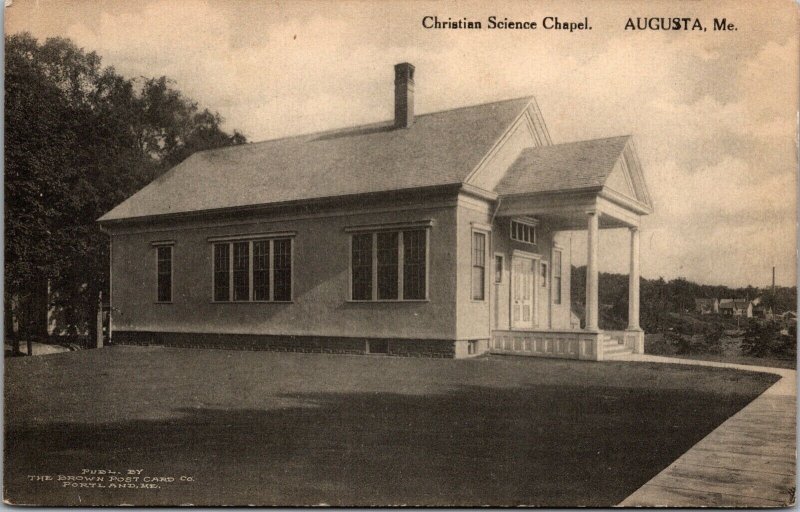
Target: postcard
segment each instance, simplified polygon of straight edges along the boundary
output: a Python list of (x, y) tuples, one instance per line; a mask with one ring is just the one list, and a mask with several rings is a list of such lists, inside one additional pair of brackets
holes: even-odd
[(417, 1), (5, 0), (4, 263), (4, 501), (13, 506), (133, 506), (784, 507), (795, 504), (796, 457), (798, 8), (795, 2), (599, 1)]

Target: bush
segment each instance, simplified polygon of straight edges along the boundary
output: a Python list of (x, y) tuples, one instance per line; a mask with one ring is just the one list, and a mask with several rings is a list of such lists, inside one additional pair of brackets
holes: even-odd
[(702, 335), (702, 346), (700, 347), (703, 353), (712, 354), (723, 354), (723, 347), (722, 340), (724, 333), (724, 327), (721, 323), (708, 324), (703, 330)]
[(765, 322), (751, 321), (747, 328), (741, 346), (742, 354), (757, 357), (776, 357), (785, 358), (796, 357), (796, 327), (791, 326), (783, 332), (781, 324), (773, 321)]

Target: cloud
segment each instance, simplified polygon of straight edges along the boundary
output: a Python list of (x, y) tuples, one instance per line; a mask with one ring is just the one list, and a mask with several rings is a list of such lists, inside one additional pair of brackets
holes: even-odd
[[(392, 114), (392, 64), (407, 59), (417, 66), (416, 105), (421, 113), (534, 93), (556, 142), (634, 133), (657, 211), (643, 222), (642, 274), (670, 278), (681, 275), (702, 281), (742, 284), (760, 281), (765, 266), (779, 265), (786, 284), (795, 280), (796, 113), (798, 104), (796, 10), (791, 2), (777, 2), (757, 10), (743, 2), (726, 4), (724, 16), (740, 27), (733, 33), (626, 32), (621, 29), (627, 16), (673, 16), (675, 4), (624, 3), (505, 2), (502, 11), (478, 1), (295, 3), (148, 0), (113, 10), (91, 1), (56, 2), (64, 16), (17, 16), (9, 31), (30, 28), (37, 36), (67, 35), (128, 76), (169, 75), (186, 94), (224, 115), (228, 128), (237, 128), (254, 140), (388, 119)], [(434, 31), (420, 28), (422, 14), (483, 19), (492, 14), (520, 20), (558, 14), (562, 19), (589, 17), (594, 30), (572, 34), (549, 31)], [(626, 270), (625, 233), (603, 233), (603, 266), (620, 271)], [(709, 20), (720, 15), (717, 5), (684, 3), (680, 11)]]

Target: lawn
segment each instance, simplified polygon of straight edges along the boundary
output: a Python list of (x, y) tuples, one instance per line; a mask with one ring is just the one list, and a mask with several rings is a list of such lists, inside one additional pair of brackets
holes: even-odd
[[(721, 369), (618, 362), (600, 363), (496, 356), (471, 360), (441, 360), (155, 348), (113, 347), (36, 357), (5, 359), (5, 498), (12, 503), (49, 505), (110, 504), (180, 504), (483, 505), (609, 506), (618, 503), (769, 386), (777, 376)], [(112, 477), (121, 480), (128, 469), (139, 470), (137, 486), (147, 477), (175, 478), (134, 489), (111, 486)], [(116, 471), (96, 482), (59, 482), (59, 476), (80, 476), (83, 469)], [(52, 477), (50, 481), (31, 481), (29, 476)]]

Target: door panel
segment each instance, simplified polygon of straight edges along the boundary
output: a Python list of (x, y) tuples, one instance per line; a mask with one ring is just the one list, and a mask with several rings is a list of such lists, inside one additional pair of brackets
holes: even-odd
[(536, 296), (534, 292), (535, 279), (536, 275), (535, 268), (535, 261), (530, 259), (515, 257), (512, 263), (512, 295), (511, 299), (512, 311), (512, 326), (519, 328), (532, 328), (535, 324), (535, 308)]

